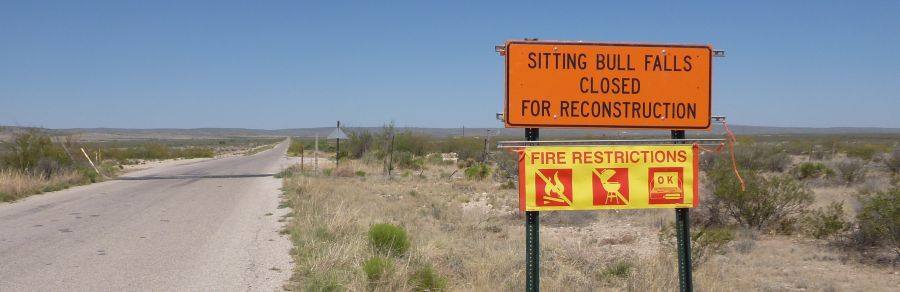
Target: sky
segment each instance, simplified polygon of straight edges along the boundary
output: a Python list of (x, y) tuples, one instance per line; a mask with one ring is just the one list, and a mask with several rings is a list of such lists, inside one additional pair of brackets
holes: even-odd
[(378, 126), (392, 121), (399, 126), (434, 127), (503, 127), (494, 116), (504, 108), (504, 59), (494, 51), (494, 45), (525, 38), (574, 41), (709, 44), (728, 53), (726, 58), (715, 58), (713, 68), (712, 114), (727, 116), (730, 124), (769, 126), (821, 127), (900, 127), (900, 1), (856, 1), (658, 1), (358, 1), (16, 1), (0, 0), (0, 125), (58, 128), (104, 127), (115, 128), (242, 128), (275, 129), (332, 126), (337, 119), (350, 126)]

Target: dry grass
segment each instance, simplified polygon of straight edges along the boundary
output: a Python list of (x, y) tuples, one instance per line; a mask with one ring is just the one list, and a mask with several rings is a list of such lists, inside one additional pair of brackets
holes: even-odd
[(0, 170), (0, 202), (5, 202), (14, 201), (32, 195), (64, 189), (74, 185), (82, 184), (84, 179), (78, 172), (69, 170), (59, 172), (50, 177), (42, 176), (20, 171), (5, 169)]
[[(291, 282), (285, 287), (291, 290), (399, 291), (416, 290), (409, 279), (420, 268), (430, 266), (448, 280), (446, 289), (452, 291), (524, 291), (524, 219), (517, 210), (517, 191), (500, 189), (500, 183), (491, 180), (473, 181), (446, 177), (455, 167), (430, 165), (423, 173), (384, 179), (379, 165), (368, 166), (357, 161), (350, 161), (329, 176), (309, 176), (297, 174), (285, 178), (285, 201), (293, 209), (291, 222), (286, 230), (295, 244), (293, 255), (297, 264)], [(547, 291), (673, 291), (678, 286), (675, 253), (659, 243), (657, 234), (661, 226), (670, 225), (674, 218), (672, 210), (632, 210), (628, 211), (598, 211), (544, 212), (541, 216), (541, 288)], [(890, 291), (900, 288), (900, 274), (896, 268), (864, 265), (829, 247), (824, 241), (808, 240), (793, 236), (768, 235), (734, 241), (720, 254), (716, 254), (693, 273), (696, 291), (728, 291), (839, 290)], [(362, 263), (376, 254), (365, 239), (369, 227), (377, 223), (390, 223), (406, 228), (413, 244), (405, 256), (391, 258), (394, 267), (378, 282), (370, 283), (362, 269)], [(843, 199), (847, 187), (835, 186), (838, 190), (815, 189), (825, 201)], [(346, 175), (360, 170), (370, 174), (363, 177)]]
[[(442, 178), (439, 173), (450, 170), (434, 166), (420, 175), (387, 179), (380, 176), (360, 177), (321, 176), (315, 177), (296, 175), (285, 179), (286, 200), (293, 209), (293, 220), (287, 230), (295, 244), (294, 255), (297, 265), (292, 282), (287, 288), (294, 290), (313, 290), (325, 287), (334, 287), (354, 291), (369, 290), (382, 291), (415, 290), (409, 280), (413, 272), (425, 266), (432, 266), (438, 274), (448, 279), (447, 290), (480, 291), (489, 290), (512, 291), (524, 289), (524, 219), (517, 210), (517, 196), (514, 190), (500, 190), (499, 183), (489, 181), (470, 181)], [(639, 266), (643, 269), (644, 261), (655, 258), (659, 248), (653, 223), (661, 210), (619, 212), (599, 212), (545, 213), (548, 222), (542, 226), (542, 288), (552, 291), (624, 290)], [(377, 223), (390, 223), (405, 227), (413, 243), (407, 256), (393, 258), (394, 267), (385, 278), (377, 283), (369, 283), (361, 268), (362, 262), (376, 254), (366, 241), (368, 227)], [(656, 274), (651, 282), (663, 288), (676, 281), (675, 274), (667, 274), (670, 279)], [(352, 163), (354, 168), (377, 174), (378, 169)]]

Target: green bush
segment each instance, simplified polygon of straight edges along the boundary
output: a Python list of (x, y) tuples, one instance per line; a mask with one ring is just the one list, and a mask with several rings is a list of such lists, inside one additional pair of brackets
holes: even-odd
[(436, 273), (431, 266), (426, 265), (414, 272), (409, 281), (414, 291), (444, 291), (446, 288), (447, 282), (446, 278)]
[(471, 166), (465, 169), (465, 175), (467, 179), (474, 180), (482, 180), (488, 177), (491, 173), (491, 169), (488, 165), (483, 163), (479, 163)]
[(439, 153), (430, 153), (432, 154), (428, 154), (425, 158), (425, 162), (428, 164), (437, 165), (443, 165), (450, 164), (449, 161), (447, 162), (444, 161), (442, 155)]
[(362, 130), (363, 131), (349, 131), (348, 149), (348, 153), (349, 157), (356, 159), (362, 158), (364, 154), (372, 150), (375, 145), (375, 141), (374, 137), (370, 132)]
[(328, 292), (335, 291), (343, 291), (344, 289), (339, 282), (338, 275), (332, 271), (328, 271), (320, 274), (315, 274), (304, 283), (304, 291)]
[(30, 129), (27, 132), (16, 134), (11, 142), (1, 142), (5, 147), (6, 152), (0, 160), (4, 166), (15, 169), (32, 171), (36, 173), (40, 172), (46, 175), (51, 175), (59, 165), (71, 165), (72, 161), (65, 153), (63, 148), (54, 144), (49, 136), (37, 129)]
[(369, 242), (377, 253), (393, 256), (401, 256), (406, 253), (410, 245), (410, 243), (406, 232), (403, 228), (390, 224), (383, 223), (379, 224), (376, 224), (371, 227), (368, 233)]
[(872, 144), (861, 144), (854, 143), (850, 144), (847, 144), (842, 147), (844, 151), (847, 155), (849, 157), (861, 159), (867, 161), (871, 161), (876, 155), (882, 151), (882, 147)]
[(805, 162), (798, 165), (792, 170), (792, 174), (799, 179), (802, 180), (814, 178), (829, 178), (835, 176), (835, 171), (821, 163), (809, 162)]
[(734, 241), (734, 235), (729, 229), (719, 228), (709, 228), (705, 229), (701, 229), (699, 232), (693, 233), (691, 238), (692, 242), (692, 269), (695, 269), (708, 260), (714, 254), (722, 252), (729, 242)]
[(628, 278), (628, 277), (635, 266), (631, 261), (626, 260), (622, 260), (611, 263), (598, 272), (598, 278), (603, 281), (611, 280), (615, 278)]
[(817, 239), (821, 239), (826, 238), (843, 231), (847, 229), (849, 225), (847, 221), (844, 219), (843, 202), (834, 202), (825, 207), (811, 211), (805, 218), (806, 232), (810, 235)]
[(388, 274), (393, 267), (393, 262), (388, 258), (380, 257), (376, 256), (366, 260), (363, 265), (363, 269), (367, 276), (367, 279), (371, 282), (378, 282), (382, 280), (384, 276)]
[(395, 151), (393, 155), (393, 163), (397, 168), (402, 169), (408, 169), (419, 170), (423, 168), (424, 164), (424, 159), (415, 157), (412, 152), (404, 151)]
[(103, 154), (104, 158), (112, 159), (120, 161), (124, 161), (132, 159), (158, 159), (191, 158), (210, 158), (215, 156), (215, 152), (211, 148), (197, 147), (191, 147), (175, 148), (159, 143), (150, 143), (135, 147), (103, 149)]
[(294, 140), (292, 139), (288, 149), (287, 152), (289, 156), (293, 156), (297, 157), (301, 156), (301, 153), (305, 150), (303, 142), (302, 142), (298, 140)]
[(881, 244), (889, 246), (892, 249), (900, 256), (900, 188), (895, 187), (888, 190), (869, 194), (860, 195), (860, 200), (862, 205), (862, 209), (857, 215), (861, 243), (866, 244)]
[(454, 137), (439, 142), (439, 151), (445, 153), (453, 152), (457, 153), (459, 161), (470, 159), (480, 159), (483, 154), (485, 146), (483, 140), (470, 137)]
[(432, 150), (431, 143), (432, 138), (430, 136), (413, 133), (409, 131), (406, 131), (401, 133), (396, 134), (394, 138), (394, 148), (395, 154), (398, 152), (408, 152), (415, 156), (423, 156)]
[(783, 175), (766, 178), (752, 171), (741, 171), (747, 190), (741, 191), (740, 185), (731, 168), (720, 164), (712, 171), (708, 175), (711, 181), (713, 195), (720, 201), (728, 215), (742, 225), (760, 230), (789, 216), (802, 213), (814, 200), (812, 193), (806, 185), (790, 176)]
[(94, 169), (87, 167), (78, 167), (77, 170), (82, 177), (85, 182), (95, 183), (98, 179), (98, 175)]

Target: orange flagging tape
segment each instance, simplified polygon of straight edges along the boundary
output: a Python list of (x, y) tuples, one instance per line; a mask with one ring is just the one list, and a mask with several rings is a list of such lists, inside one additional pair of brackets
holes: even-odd
[(711, 149), (698, 144), (696, 144), (700, 150), (706, 152), (710, 152), (718, 154), (722, 151), (724, 147), (724, 143), (720, 143), (715, 149)]
[(739, 173), (738, 169), (736, 165), (736, 161), (734, 151), (734, 144), (736, 143), (736, 139), (733, 133), (728, 126), (727, 123), (723, 121), (723, 127), (727, 134), (728, 138), (727, 140), (729, 145), (729, 150), (732, 162), (733, 170), (739, 181), (741, 185), (741, 190), (745, 192), (745, 185), (744, 181)]

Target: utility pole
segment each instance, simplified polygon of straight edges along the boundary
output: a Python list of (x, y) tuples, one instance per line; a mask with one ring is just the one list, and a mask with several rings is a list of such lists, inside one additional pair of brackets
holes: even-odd
[(318, 137), (318, 133), (316, 133), (315, 140), (315, 149), (314, 156), (315, 154), (314, 170), (317, 174), (318, 172), (318, 148), (319, 142)]
[[(336, 141), (336, 145), (335, 168), (336, 170), (339, 166), (340, 152), (340, 138), (337, 138)], [(337, 121), (337, 130), (340, 131), (340, 121)]]

